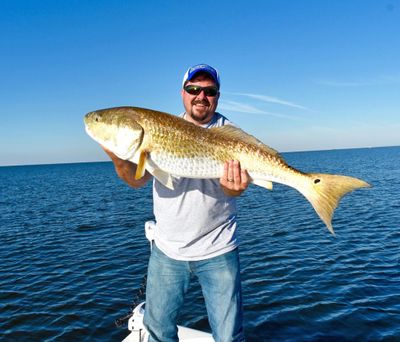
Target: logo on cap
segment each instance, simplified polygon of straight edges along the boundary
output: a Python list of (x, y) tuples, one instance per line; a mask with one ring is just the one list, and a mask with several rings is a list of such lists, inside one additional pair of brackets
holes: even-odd
[(186, 72), (183, 79), (182, 87), (184, 86), (185, 82), (191, 80), (196, 74), (200, 72), (204, 72), (208, 74), (212, 77), (216, 84), (219, 90), (220, 86), (220, 80), (218, 71), (214, 68), (206, 64), (199, 64), (189, 68)]

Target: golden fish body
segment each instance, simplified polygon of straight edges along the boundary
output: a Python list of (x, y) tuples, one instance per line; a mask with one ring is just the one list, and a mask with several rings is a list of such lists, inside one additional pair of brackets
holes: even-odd
[(333, 212), (342, 197), (347, 193), (355, 189), (370, 186), (366, 182), (352, 177), (324, 174), (307, 174), (290, 167), (278, 153), (252, 136), (237, 128), (229, 125), (208, 129), (197, 126), (181, 118), (165, 113), (141, 108), (129, 107), (118, 107), (88, 113), (85, 117), (86, 131), (92, 138), (122, 159), (129, 160), (138, 165), (137, 177), (143, 176), (145, 169), (167, 187), (173, 188), (171, 175), (192, 178), (220, 178), (223, 173), (223, 166), (226, 161), (233, 160), (240, 160), (241, 167), (247, 170), (253, 183), (272, 190), (272, 181), (290, 186), (296, 189), (308, 199), (329, 230), (333, 233), (331, 222)]

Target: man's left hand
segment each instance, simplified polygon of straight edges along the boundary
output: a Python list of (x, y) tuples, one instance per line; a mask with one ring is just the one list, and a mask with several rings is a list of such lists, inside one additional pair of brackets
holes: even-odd
[(251, 181), (251, 177), (249, 176), (248, 172), (240, 167), (240, 162), (236, 160), (232, 160), (224, 163), (224, 173), (220, 179), (220, 183), (225, 194), (231, 196), (239, 196), (249, 185)]

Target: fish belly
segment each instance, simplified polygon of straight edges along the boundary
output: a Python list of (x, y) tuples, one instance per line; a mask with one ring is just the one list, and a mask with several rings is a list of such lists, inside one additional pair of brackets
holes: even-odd
[(183, 177), (192, 178), (220, 178), (223, 173), (223, 163), (204, 156), (184, 157), (163, 153), (154, 153), (152, 152), (150, 156), (151, 160), (156, 167), (170, 174)]

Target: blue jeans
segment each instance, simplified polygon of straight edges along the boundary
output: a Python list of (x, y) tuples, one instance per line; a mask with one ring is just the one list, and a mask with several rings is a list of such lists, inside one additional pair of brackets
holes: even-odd
[(148, 269), (144, 323), (150, 334), (149, 342), (178, 342), (177, 329), (177, 320), (180, 308), (183, 304), (185, 294), (189, 286), (191, 274), (196, 275), (201, 286), (210, 324), (215, 342), (244, 341), (242, 322), (243, 318), (239, 258), (238, 249), (216, 257), (199, 261), (180, 261), (170, 258), (163, 253), (154, 244), (150, 259)]

